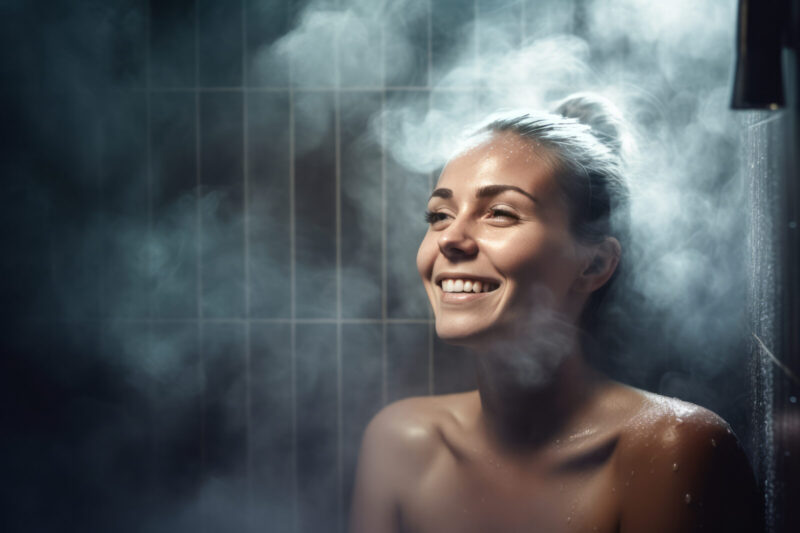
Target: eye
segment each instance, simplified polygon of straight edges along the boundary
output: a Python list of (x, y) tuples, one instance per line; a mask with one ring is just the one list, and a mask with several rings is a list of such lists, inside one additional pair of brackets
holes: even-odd
[(494, 218), (509, 221), (514, 221), (519, 220), (519, 216), (507, 209), (500, 207), (492, 207), (489, 211), (491, 218)]
[(430, 224), (434, 224), (441, 221), (445, 220), (448, 216), (446, 213), (440, 212), (427, 211), (425, 214), (425, 219), (426, 223)]

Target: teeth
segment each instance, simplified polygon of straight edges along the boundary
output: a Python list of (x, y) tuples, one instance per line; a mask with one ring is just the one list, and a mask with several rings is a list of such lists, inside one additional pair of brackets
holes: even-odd
[(451, 293), (470, 292), (476, 293), (485, 292), (489, 292), (497, 288), (497, 285), (478, 281), (459, 279), (445, 279), (441, 281), (442, 291)]

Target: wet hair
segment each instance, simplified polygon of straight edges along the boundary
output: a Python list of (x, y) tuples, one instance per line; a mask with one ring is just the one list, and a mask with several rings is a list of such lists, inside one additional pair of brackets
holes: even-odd
[[(625, 125), (621, 113), (612, 103), (598, 95), (587, 93), (576, 93), (559, 102), (552, 113), (507, 112), (493, 116), (479, 131), (487, 133), (511, 132), (544, 148), (546, 157), (553, 163), (556, 177), (565, 197), (569, 212), (571, 232), (578, 241), (588, 244), (598, 244), (611, 235), (622, 243), (624, 251), (627, 240), (629, 191), (624, 172), (625, 165), (623, 155), (626, 143)], [(589, 328), (595, 321), (597, 310), (621, 269), (621, 263), (611, 280), (592, 295), (583, 314), (583, 326)]]

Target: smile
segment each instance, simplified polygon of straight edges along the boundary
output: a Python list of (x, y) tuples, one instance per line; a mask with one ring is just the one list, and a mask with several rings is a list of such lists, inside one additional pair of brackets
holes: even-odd
[(496, 289), (498, 286), (497, 284), (478, 280), (462, 279), (454, 279), (443, 279), (438, 283), (444, 293), (477, 293), (490, 292)]
[(453, 274), (442, 274), (437, 278), (436, 285), (442, 290), (440, 298), (442, 303), (459, 304), (463, 304), (488, 297), (490, 293), (498, 289), (499, 284), (492, 280), (461, 277), (457, 277)]

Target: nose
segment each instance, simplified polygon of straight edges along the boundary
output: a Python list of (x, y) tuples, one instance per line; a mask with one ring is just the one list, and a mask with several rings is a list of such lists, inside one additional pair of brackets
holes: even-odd
[(438, 240), (438, 243), (441, 253), (451, 261), (457, 261), (473, 257), (477, 253), (478, 249), (477, 243), (472, 236), (466, 220), (460, 220), (456, 219), (445, 229), (441, 233)]

